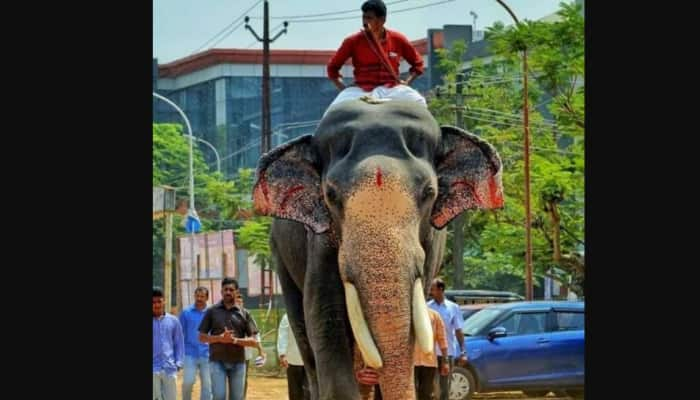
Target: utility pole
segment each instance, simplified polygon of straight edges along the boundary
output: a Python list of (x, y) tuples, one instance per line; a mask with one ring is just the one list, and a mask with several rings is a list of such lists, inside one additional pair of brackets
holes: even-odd
[(152, 92), (153, 96), (164, 101), (175, 109), (180, 115), (186, 124), (189, 141), (189, 206), (186, 223), (186, 230), (191, 233), (191, 253), (193, 258), (192, 267), (193, 271), (192, 280), (197, 276), (196, 267), (194, 263), (194, 248), (195, 232), (201, 230), (201, 223), (197, 214), (195, 207), (194, 180), (193, 165), (193, 138), (194, 138), (189, 120), (183, 110), (172, 101), (154, 92)]
[[(524, 168), (525, 190), (525, 206), (526, 218), (525, 222), (526, 240), (526, 291), (526, 300), (530, 301), (533, 300), (533, 286), (532, 275), (533, 271), (532, 260), (531, 227), (532, 223), (531, 219), (530, 184), (530, 158), (529, 119), (528, 90), (528, 74), (527, 49), (524, 45), (522, 49), (523, 65), (523, 90), (524, 94), (523, 107), (524, 137)], [(510, 15), (515, 22), (516, 26), (521, 24), (513, 11), (501, 0), (496, 0)]]
[(164, 272), (164, 290), (166, 298), (166, 312), (172, 312), (172, 259), (173, 228), (173, 216), (172, 212), (168, 212), (165, 218), (165, 249)]
[[(245, 18), (245, 28), (250, 31), (257, 40), (263, 43), (263, 66), (262, 89), (262, 103), (261, 156), (271, 150), (271, 118), (270, 95), (270, 85), (269, 60), (270, 52), (269, 45), (273, 42), (280, 36), (287, 33), (288, 21), (283, 21), (283, 29), (270, 40), (269, 33), (269, 5), (267, 0), (265, 0), (263, 14), (263, 38), (260, 38), (248, 23), (250, 19), (247, 15)], [(270, 265), (269, 273), (267, 277), (265, 273), (265, 268), (261, 268), (261, 304), (265, 295), (265, 290), (269, 289), (269, 301), (272, 302), (274, 297), (273, 288), (272, 270)]]
[[(453, 225), (454, 230), (453, 239), (453, 247), (452, 251), (454, 268), (454, 281), (453, 288), (458, 290), (464, 288), (463, 280), (464, 270), (463, 260), (464, 228), (466, 216), (464, 211), (454, 220)], [(464, 74), (457, 72), (456, 79), (456, 103), (454, 107), (456, 119), (456, 126), (461, 129), (464, 129), (464, 120), (463, 113), (465, 109), (463, 93)]]
[(524, 131), (524, 159), (525, 197), (526, 219), (525, 223), (526, 233), (526, 299), (531, 302), (534, 296), (532, 274), (533, 276), (532, 253), (531, 226), (532, 225), (531, 206), (530, 167), (530, 159), (529, 116), (528, 93), (528, 76), (527, 49), (523, 48), (523, 77), (524, 99), (523, 111)]
[(164, 272), (164, 282), (163, 286), (164, 292), (166, 311), (171, 313), (172, 299), (172, 249), (173, 233), (172, 229), (173, 217), (172, 213), (176, 211), (175, 188), (167, 186), (161, 186), (153, 189), (153, 212), (154, 220), (165, 217), (165, 239)]
[(248, 23), (250, 19), (247, 15), (245, 18), (245, 28), (249, 30), (257, 40), (263, 43), (263, 60), (262, 95), (261, 155), (271, 150), (271, 134), (270, 99), (269, 48), (270, 43), (274, 42), (281, 34), (287, 33), (288, 21), (283, 21), (284, 28), (272, 39), (269, 38), (269, 5), (267, 0), (264, 1), (263, 20), (263, 38), (260, 38)]
[[(464, 289), (463, 277), (464, 275), (464, 264), (463, 260), (464, 246), (464, 229), (469, 220), (467, 213), (465, 211), (452, 221), (453, 233), (453, 240), (452, 251), (454, 270), (454, 280), (453, 289)], [(451, 107), (455, 112), (455, 126), (461, 129), (466, 129), (464, 122), (464, 112), (467, 108), (465, 104), (465, 98), (474, 97), (478, 97), (478, 95), (464, 95), (465, 74), (459, 71), (456, 75), (456, 83), (455, 102)], [(441, 97), (443, 92), (439, 86), (436, 91), (436, 96)], [(446, 96), (450, 96), (449, 91), (449, 86), (448, 84)]]

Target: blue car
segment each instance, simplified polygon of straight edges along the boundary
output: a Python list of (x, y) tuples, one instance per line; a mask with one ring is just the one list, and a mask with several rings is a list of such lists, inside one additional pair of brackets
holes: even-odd
[(469, 400), (474, 392), (507, 391), (521, 390), (528, 396), (543, 396), (552, 391), (558, 394), (563, 393), (575, 398), (583, 398), (584, 372), (584, 302), (546, 301), (504, 303), (487, 306), (466, 320), (463, 325), (468, 357), (467, 363), (454, 367), (449, 400)]

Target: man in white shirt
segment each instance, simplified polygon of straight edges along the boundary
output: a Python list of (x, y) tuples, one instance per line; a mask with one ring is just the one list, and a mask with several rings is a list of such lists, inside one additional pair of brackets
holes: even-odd
[(302, 359), (297, 346), (295, 338), (288, 320), (287, 314), (285, 314), (280, 322), (278, 330), (278, 335), (277, 348), (279, 356), (280, 365), (287, 369), (288, 390), (289, 400), (309, 400), (310, 398), (307, 381)]
[[(432, 282), (430, 292), (433, 299), (427, 302), (428, 307), (438, 312), (442, 318), (446, 331), (448, 342), (448, 355), (442, 354), (439, 348), (436, 348), (439, 366), (443, 363), (446, 357), (451, 372), (455, 362), (459, 359), (466, 363), (466, 350), (462, 328), (463, 319), (459, 306), (455, 303), (444, 297), (445, 285), (443, 280), (439, 278), (435, 278)], [(439, 375), (440, 393), (440, 400), (448, 400), (450, 388), (450, 381), (449, 376), (445, 376)]]

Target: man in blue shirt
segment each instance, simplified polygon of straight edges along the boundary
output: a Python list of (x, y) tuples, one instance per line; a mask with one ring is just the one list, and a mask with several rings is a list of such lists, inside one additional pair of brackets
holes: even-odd
[(184, 342), (182, 330), (180, 323), (176, 317), (164, 312), (163, 290), (159, 288), (153, 288), (152, 302), (153, 324), (153, 400), (176, 400), (176, 382), (177, 372), (183, 367), (184, 347)]
[(436, 350), (438, 357), (438, 365), (443, 365), (443, 360), (446, 356), (450, 372), (447, 376), (439, 375), (440, 391), (440, 400), (448, 400), (450, 382), (449, 378), (453, 367), (455, 358), (462, 358), (466, 363), (466, 349), (464, 345), (464, 337), (462, 331), (463, 318), (458, 305), (444, 297), (445, 285), (443, 280), (439, 278), (435, 278), (432, 282), (430, 292), (433, 299), (427, 302), (428, 307), (438, 312), (442, 318), (445, 328), (448, 341), (448, 346), (447, 351), (451, 354), (442, 355), (440, 350), (436, 345)]
[(183, 310), (179, 317), (179, 320), (184, 334), (185, 352), (182, 391), (183, 400), (191, 400), (192, 396), (192, 389), (194, 384), (197, 371), (199, 369), (200, 380), (201, 384), (200, 400), (211, 400), (211, 378), (209, 366), (209, 344), (199, 342), (199, 333), (198, 328), (206, 312), (208, 296), (208, 289), (205, 287), (198, 287), (194, 293), (195, 303)]

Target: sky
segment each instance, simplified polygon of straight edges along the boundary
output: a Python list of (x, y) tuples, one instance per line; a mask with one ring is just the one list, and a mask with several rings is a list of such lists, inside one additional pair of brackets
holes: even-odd
[[(262, 37), (262, 27), (263, 2), (258, 0), (153, 0), (153, 57), (158, 59), (159, 64), (167, 63), (210, 48), (262, 48), (261, 44), (238, 21), (231, 25), (238, 18), (247, 15), (251, 16), (250, 25)], [(313, 22), (294, 21), (290, 18), (288, 33), (281, 36), (271, 44), (271, 49), (312, 49), (335, 50), (346, 36), (359, 30), (361, 26), (360, 7), (364, 0), (353, 1), (305, 0), (269, 0), (271, 38), (281, 28), (273, 29), (283, 22), (282, 17), (349, 11), (341, 14), (312, 17), (305, 20), (350, 17), (357, 16), (350, 19)], [(425, 38), (428, 29), (451, 24), (474, 24), (471, 11), (477, 14), (476, 29), (481, 30), (497, 21), (501, 21), (507, 25), (512, 23), (510, 15), (494, 0), (385, 0), (388, 9), (386, 27), (402, 32), (411, 40)], [(505, 0), (520, 20), (534, 20), (557, 11), (560, 0)], [(422, 6), (428, 7), (404, 11), (399, 10)]]

